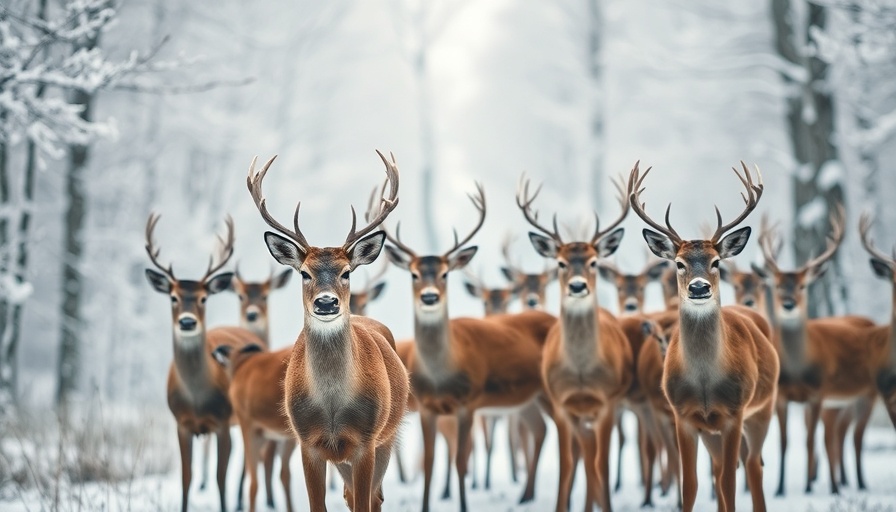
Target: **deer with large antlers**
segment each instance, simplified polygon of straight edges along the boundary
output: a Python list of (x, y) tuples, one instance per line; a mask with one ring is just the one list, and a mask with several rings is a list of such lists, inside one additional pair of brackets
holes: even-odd
[(211, 257), (205, 275), (198, 280), (176, 279), (171, 265), (165, 266), (159, 261), (160, 249), (155, 244), (153, 234), (160, 217), (158, 214), (150, 214), (145, 230), (146, 250), (152, 263), (158, 270), (147, 268), (145, 272), (150, 285), (158, 292), (170, 296), (172, 316), (174, 359), (169, 369), (167, 384), (167, 399), (169, 408), (176, 419), (182, 470), (182, 512), (187, 510), (189, 490), (192, 479), (192, 450), (193, 436), (214, 433), (217, 440), (217, 479), (221, 510), (226, 510), (226, 473), (231, 449), (230, 428), (232, 409), (228, 397), (229, 378), (212, 357), (212, 353), (218, 346), (227, 345), (238, 348), (250, 343), (264, 344), (254, 333), (239, 327), (221, 327), (207, 330), (205, 322), (206, 301), (209, 296), (227, 290), (234, 275), (230, 272), (219, 272), (232, 256), (234, 240), (232, 219), (226, 218), (227, 235), (219, 238), (219, 251)]
[(511, 283), (512, 287), (521, 299), (525, 309), (544, 309), (546, 305), (546, 289), (548, 285), (557, 279), (557, 266), (549, 266), (541, 272), (534, 273), (524, 271), (521, 266), (515, 263), (510, 253), (511, 237), (506, 237), (502, 245), (502, 254), (506, 263), (500, 270)]
[(545, 345), (541, 370), (546, 390), (551, 402), (560, 445), (560, 474), (556, 511), (562, 512), (567, 510), (574, 465), (572, 438), (576, 438), (583, 453), (586, 477), (586, 510), (590, 510), (595, 499), (604, 511), (611, 511), (609, 484), (609, 457), (610, 439), (616, 416), (615, 409), (630, 388), (634, 369), (631, 349), (616, 318), (597, 304), (596, 278), (599, 258), (612, 255), (618, 247), (624, 232), (619, 226), (629, 211), (626, 191), (618, 184), (621, 215), (604, 230), (595, 214), (595, 229), (589, 241), (563, 241), (554, 215), (553, 230), (542, 225), (532, 207), (541, 187), (530, 193), (530, 181), (523, 176), (517, 194), (517, 204), (527, 221), (539, 232), (529, 232), (530, 242), (541, 256), (556, 260), (561, 291), (560, 319), (549, 333)]
[[(780, 446), (781, 466), (777, 495), (784, 495), (785, 489), (787, 434), (787, 410), (789, 402), (805, 403), (807, 407), (806, 415), (808, 470), (806, 492), (810, 491), (816, 465), (815, 444), (815, 432), (824, 405), (839, 407), (852, 406), (857, 401), (874, 394), (874, 385), (867, 373), (869, 353), (863, 347), (865, 339), (856, 335), (856, 329), (873, 326), (871, 320), (858, 316), (845, 316), (808, 319), (808, 285), (824, 274), (827, 262), (833, 257), (844, 236), (844, 212), (841, 205), (831, 216), (832, 231), (822, 252), (795, 270), (783, 271), (777, 263), (777, 236), (774, 228), (764, 221), (760, 241), (766, 270), (755, 266), (754, 271), (762, 273), (772, 286), (775, 343), (781, 363), (777, 412), (781, 438)], [(838, 482), (834, 475), (838, 462), (836, 428), (825, 429), (825, 441), (831, 477), (831, 493), (838, 493)], [(857, 463), (861, 463), (861, 450), (857, 454)]]
[(284, 406), (292, 431), (299, 441), (310, 508), (314, 511), (326, 510), (326, 462), (335, 462), (344, 481), (346, 502), (353, 511), (380, 510), (383, 500), (382, 481), (407, 403), (408, 376), (395, 350), (394, 338), (386, 326), (368, 317), (351, 315), (348, 309), (350, 298), (350, 273), (361, 266), (372, 263), (380, 253), (385, 240), (384, 232), (375, 230), (398, 203), (399, 172), (394, 159), (377, 152), (385, 165), (389, 189), (388, 197), (381, 198), (378, 215), (366, 226), (358, 230), (353, 207), (351, 229), (341, 247), (316, 247), (308, 243), (299, 226), (299, 202), (294, 212), (292, 230), (281, 224), (269, 213), (262, 191), (263, 180), (273, 162), (273, 157), (256, 173), (254, 159), (247, 178), (247, 187), (263, 219), (274, 231), (265, 232), (265, 241), (273, 257), (282, 264), (293, 268), (302, 275), (304, 326), (293, 347), (284, 379)]
[(411, 273), (414, 298), (414, 350), (409, 356), (408, 367), (413, 393), (419, 404), (424, 448), (424, 488), (422, 510), (428, 511), (431, 485), (437, 415), (455, 415), (457, 422), (457, 443), (455, 464), (460, 488), (459, 498), (461, 511), (467, 511), (465, 480), (468, 462), (467, 454), (474, 414), (481, 409), (513, 409), (525, 405), (543, 390), (539, 373), (544, 336), (555, 320), (551, 315), (540, 311), (531, 311), (510, 315), (497, 315), (486, 318), (449, 318), (447, 304), (447, 279), (449, 272), (461, 269), (469, 263), (478, 250), (477, 246), (466, 246), (484, 223), (486, 210), (485, 195), (479, 184), (477, 194), (470, 197), (479, 214), (477, 225), (460, 241), (456, 232), (453, 246), (443, 254), (421, 256), (401, 241), (397, 225), (394, 235), (387, 230), (387, 235), (392, 245), (385, 246), (390, 262)]
[(746, 439), (747, 452), (745, 465), (754, 511), (766, 511), (762, 480), (761, 451), (774, 410), (779, 367), (776, 350), (762, 328), (764, 320), (752, 310), (738, 306), (722, 307), (719, 295), (719, 268), (721, 260), (735, 256), (744, 249), (752, 228), (746, 227), (731, 231), (755, 209), (764, 190), (760, 173), (756, 183), (743, 163), (743, 175), (734, 170), (745, 189), (743, 211), (731, 222), (725, 224), (717, 207), (717, 228), (708, 240), (684, 240), (669, 223), (670, 204), (665, 213), (665, 226), (653, 220), (646, 212), (641, 197), (650, 168), (642, 176), (637, 167), (631, 173), (631, 205), (636, 214), (653, 229), (644, 229), (643, 234), (649, 248), (657, 256), (675, 262), (679, 295), (679, 326), (670, 340), (665, 359), (662, 386), (673, 411), (680, 454), (683, 507), (685, 511), (693, 510), (697, 492), (696, 441), (698, 435), (711, 454), (720, 510), (735, 510), (736, 471), (742, 438)]

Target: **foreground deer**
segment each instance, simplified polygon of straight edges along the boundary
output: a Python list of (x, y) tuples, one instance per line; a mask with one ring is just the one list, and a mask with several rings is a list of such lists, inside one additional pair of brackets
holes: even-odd
[[(283, 410), (284, 376), (291, 353), (291, 347), (272, 352), (251, 343), (235, 351), (229, 346), (220, 346), (213, 351), (213, 355), (226, 370), (230, 378), (229, 398), (241, 429), (245, 453), (245, 473), (250, 475), (249, 512), (255, 512), (258, 487), (257, 467), (263, 447), (272, 451), (278, 441), (282, 442), (280, 477), (286, 498), (287, 511), (292, 512), (290, 459), (296, 445)], [(266, 467), (266, 478), (268, 505), (272, 507), (272, 491), (269, 485), (270, 470)], [(269, 448), (265, 444), (272, 444)]]
[(264, 344), (257, 336), (247, 330), (236, 327), (223, 327), (206, 330), (205, 317), (206, 300), (209, 296), (228, 289), (233, 274), (229, 272), (217, 273), (233, 255), (233, 221), (227, 217), (227, 236), (219, 238), (220, 246), (217, 256), (211, 258), (205, 275), (197, 281), (176, 279), (170, 264), (167, 268), (157, 260), (161, 250), (154, 245), (153, 233), (160, 216), (152, 213), (148, 219), (145, 234), (147, 252), (152, 263), (159, 271), (147, 268), (145, 272), (149, 282), (156, 291), (171, 296), (174, 359), (169, 369), (167, 384), (167, 399), (169, 408), (176, 419), (182, 470), (182, 512), (187, 510), (189, 490), (192, 478), (192, 442), (195, 435), (215, 433), (217, 441), (217, 482), (222, 512), (226, 510), (226, 473), (231, 449), (230, 426), (232, 411), (228, 396), (228, 378), (224, 371), (213, 359), (212, 353), (218, 346), (227, 345), (237, 348), (249, 343)]
[(265, 241), (273, 257), (282, 264), (292, 267), (302, 275), (304, 326), (294, 345), (286, 371), (284, 407), (293, 433), (300, 442), (303, 466), (310, 507), (314, 511), (326, 510), (326, 461), (335, 462), (345, 484), (345, 500), (352, 511), (380, 510), (383, 500), (382, 481), (407, 402), (408, 386), (407, 374), (396, 353), (394, 340), (387, 326), (367, 317), (351, 315), (347, 308), (350, 298), (350, 273), (359, 267), (373, 262), (379, 254), (385, 241), (384, 232), (374, 230), (397, 205), (399, 173), (394, 158), (390, 161), (378, 152), (386, 167), (390, 195), (382, 199), (378, 216), (368, 225), (357, 231), (354, 213), (351, 229), (342, 246), (322, 248), (310, 245), (300, 230), (298, 216), (300, 203), (296, 206), (292, 230), (279, 223), (268, 212), (262, 190), (262, 183), (274, 157), (256, 174), (254, 159), (249, 170), (247, 186), (261, 215), (268, 225), (280, 233), (265, 232)]
[(409, 356), (408, 367), (414, 395), (419, 404), (424, 448), (424, 488), (422, 510), (428, 512), (432, 473), (437, 415), (454, 415), (457, 422), (456, 466), (460, 491), (460, 510), (467, 511), (465, 480), (470, 433), (475, 412), (484, 408), (512, 409), (522, 406), (535, 398), (542, 388), (539, 372), (544, 336), (556, 320), (550, 315), (539, 310), (510, 315), (497, 315), (487, 318), (457, 318), (449, 320), (447, 305), (447, 277), (449, 272), (464, 268), (477, 252), (477, 246), (464, 247), (480, 229), (485, 219), (486, 206), (483, 190), (479, 187), (477, 196), (470, 196), (480, 216), (477, 226), (460, 241), (456, 235), (453, 247), (441, 255), (420, 256), (400, 240), (397, 227), (394, 236), (387, 232), (391, 244), (386, 247), (390, 262), (411, 273), (414, 297), (414, 336), (415, 348)]
[(586, 477), (586, 510), (590, 510), (596, 489), (596, 500), (604, 512), (611, 511), (609, 487), (609, 457), (610, 439), (616, 416), (616, 407), (630, 388), (634, 369), (631, 349), (617, 319), (597, 305), (596, 278), (599, 258), (612, 255), (619, 246), (624, 230), (617, 227), (624, 219), (628, 211), (627, 195), (618, 184), (622, 209), (620, 216), (607, 228), (601, 231), (598, 218), (592, 238), (586, 242), (563, 242), (554, 216), (554, 230), (543, 227), (537, 220), (537, 214), (530, 209), (541, 187), (530, 195), (528, 180), (523, 177), (517, 195), (517, 204), (527, 221), (542, 234), (530, 231), (529, 237), (536, 251), (545, 258), (556, 259), (559, 268), (558, 279), (561, 289), (561, 311), (559, 320), (549, 333), (545, 345), (542, 366), (542, 377), (551, 402), (560, 445), (560, 474), (556, 512), (563, 512), (567, 510), (574, 465), (572, 438), (574, 434), (583, 453)]
[(761, 451), (774, 408), (778, 369), (778, 359), (772, 343), (757, 324), (762, 318), (742, 306), (721, 307), (719, 293), (719, 267), (721, 260), (740, 254), (749, 239), (750, 227), (744, 227), (722, 237), (740, 223), (754, 210), (763, 191), (761, 173), (757, 184), (753, 183), (749, 170), (744, 166), (744, 176), (734, 171), (746, 189), (744, 210), (731, 222), (725, 225), (717, 208), (717, 229), (709, 240), (683, 240), (671, 226), (667, 207), (664, 227), (647, 215), (640, 197), (649, 170), (640, 176), (637, 166), (632, 172), (631, 206), (640, 218), (656, 230), (644, 229), (643, 234), (651, 251), (657, 256), (676, 262), (679, 296), (679, 327), (670, 340), (664, 365), (663, 388), (673, 410), (681, 461), (682, 495), (684, 511), (693, 510), (697, 491), (696, 455), (696, 436), (700, 436), (712, 456), (720, 511), (735, 510), (735, 478), (743, 434), (747, 445), (746, 469), (754, 511), (766, 511), (762, 482)]
[[(840, 407), (852, 406), (856, 400), (873, 395), (875, 385), (867, 373), (871, 356), (864, 346), (866, 340), (856, 334), (856, 330), (874, 325), (869, 319), (858, 316), (848, 316), (808, 319), (808, 285), (824, 273), (828, 262), (842, 242), (845, 215), (841, 206), (831, 217), (832, 233), (823, 252), (793, 271), (784, 271), (779, 268), (774, 247), (777, 243), (774, 229), (765, 223), (760, 242), (767, 271), (757, 268), (772, 283), (775, 338), (781, 364), (777, 410), (781, 439), (780, 445), (781, 469), (777, 495), (784, 495), (785, 458), (787, 446), (787, 410), (789, 402), (806, 403), (806, 414), (808, 470), (806, 492), (810, 492), (816, 466), (815, 432), (824, 402)], [(834, 473), (838, 464), (837, 427), (825, 430), (825, 442), (831, 478), (831, 493), (838, 493), (838, 483)], [(861, 464), (861, 449), (856, 456), (857, 463)]]

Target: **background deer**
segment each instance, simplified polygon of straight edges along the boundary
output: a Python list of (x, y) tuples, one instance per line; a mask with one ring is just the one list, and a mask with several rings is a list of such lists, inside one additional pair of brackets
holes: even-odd
[(359, 315), (366, 315), (367, 306), (373, 301), (377, 300), (385, 288), (386, 284), (382, 279), (388, 268), (388, 262), (384, 261), (372, 277), (367, 277), (365, 284), (362, 289), (351, 293), (349, 308), (352, 314)]
[[(787, 446), (787, 410), (789, 402), (806, 403), (806, 415), (808, 468), (806, 492), (810, 492), (816, 466), (815, 435), (823, 404), (827, 400), (830, 405), (854, 407), (854, 400), (873, 395), (874, 385), (867, 373), (870, 355), (864, 347), (865, 340), (856, 334), (856, 329), (873, 326), (871, 320), (858, 316), (846, 316), (812, 319), (808, 318), (808, 285), (825, 273), (826, 264), (836, 251), (844, 236), (843, 224), (845, 215), (841, 206), (831, 217), (832, 231), (824, 251), (793, 271), (783, 271), (778, 266), (775, 247), (778, 243), (774, 228), (764, 221), (760, 242), (767, 271), (756, 267), (772, 285), (775, 338), (781, 364), (777, 410), (781, 439), (780, 445), (781, 465), (777, 495), (784, 495), (785, 458)], [(838, 483), (834, 473), (839, 462), (837, 428), (825, 429), (825, 442), (831, 478), (831, 493), (838, 493)], [(856, 456), (857, 463), (861, 464), (861, 449)], [(858, 420), (867, 423), (867, 418)]]
[(611, 511), (609, 488), (609, 455), (610, 437), (615, 421), (615, 409), (631, 385), (634, 370), (631, 349), (615, 317), (607, 311), (598, 307), (596, 285), (598, 258), (610, 256), (616, 250), (624, 232), (622, 228), (615, 229), (624, 219), (628, 211), (627, 195), (618, 183), (622, 213), (607, 229), (601, 230), (598, 217), (593, 235), (588, 242), (564, 242), (559, 233), (555, 214), (553, 231), (541, 225), (531, 207), (541, 187), (530, 194), (530, 182), (523, 176), (517, 195), (517, 204), (527, 221), (541, 233), (529, 232), (529, 238), (536, 251), (545, 258), (556, 259), (558, 266), (558, 280), (561, 290), (561, 311), (559, 320), (549, 333), (545, 345), (542, 367), (542, 377), (551, 402), (560, 445), (560, 475), (556, 512), (566, 511), (574, 468), (572, 436), (576, 437), (584, 457), (586, 478), (586, 510), (595, 498), (604, 511)]
[(745, 226), (722, 237), (743, 221), (756, 207), (763, 191), (761, 176), (755, 185), (744, 163), (744, 176), (735, 171), (745, 188), (745, 209), (732, 221), (723, 225), (722, 217), (717, 207), (717, 228), (709, 240), (683, 240), (671, 226), (667, 207), (664, 226), (654, 221), (646, 212), (640, 197), (649, 169), (641, 176), (636, 165), (630, 176), (632, 209), (654, 230), (644, 228), (643, 235), (653, 254), (676, 263), (679, 295), (679, 325), (669, 343), (664, 365), (663, 388), (673, 410), (681, 462), (682, 496), (684, 511), (693, 510), (697, 492), (696, 439), (699, 435), (712, 457), (720, 510), (734, 510), (736, 468), (743, 434), (748, 450), (745, 463), (754, 512), (766, 510), (762, 481), (761, 452), (773, 411), (778, 373), (778, 358), (771, 342), (760, 326), (768, 328), (761, 316), (749, 309), (738, 306), (722, 307), (719, 295), (719, 267), (721, 260), (741, 253), (749, 238), (751, 229)]
[[(288, 347), (274, 352), (269, 352), (263, 347), (250, 343), (235, 351), (229, 346), (219, 346), (212, 354), (227, 372), (230, 379), (229, 398), (241, 429), (245, 453), (245, 473), (250, 475), (249, 512), (255, 512), (258, 487), (257, 468), (260, 454), (266, 449), (274, 449), (277, 442), (282, 442), (280, 476), (286, 499), (287, 511), (292, 512), (290, 458), (296, 446), (283, 408), (284, 378), (292, 347)], [(268, 507), (273, 508), (271, 487), (267, 487)], [(269, 475), (268, 461), (264, 460), (267, 479)]]
[(557, 279), (557, 266), (550, 266), (541, 272), (535, 273), (525, 272), (518, 264), (514, 263), (510, 253), (510, 245), (513, 240), (509, 237), (504, 240), (501, 251), (505, 261), (505, 266), (501, 267), (501, 271), (512, 284), (525, 309), (544, 309), (546, 305), (546, 290), (548, 285)]
[(157, 270), (147, 268), (145, 272), (150, 285), (158, 292), (168, 295), (171, 300), (174, 360), (169, 368), (167, 384), (167, 403), (176, 420), (182, 470), (182, 512), (187, 510), (189, 489), (192, 478), (192, 449), (193, 435), (215, 433), (217, 441), (217, 482), (222, 512), (226, 510), (226, 473), (231, 449), (230, 428), (232, 409), (228, 397), (229, 380), (223, 369), (213, 360), (212, 353), (218, 346), (227, 345), (238, 348), (251, 343), (264, 344), (254, 333), (238, 327), (222, 327), (206, 330), (205, 310), (207, 297), (228, 289), (233, 275), (229, 272), (217, 273), (229, 260), (233, 252), (233, 224), (231, 218), (226, 218), (227, 234), (218, 240), (220, 244), (217, 254), (212, 256), (205, 274), (197, 281), (176, 279), (171, 264), (166, 267), (159, 262), (160, 249), (155, 246), (153, 233), (160, 216), (152, 213), (148, 219), (145, 233), (147, 254)]
[(419, 403), (424, 450), (424, 475), (423, 512), (429, 510), (429, 502), (437, 415), (452, 415), (456, 417), (458, 430), (455, 464), (460, 488), (460, 509), (467, 511), (465, 480), (467, 469), (467, 453), (474, 414), (482, 408), (517, 408), (533, 400), (542, 388), (539, 370), (544, 336), (554, 321), (552, 315), (539, 311), (528, 311), (512, 315), (497, 315), (487, 318), (449, 318), (447, 304), (447, 278), (449, 272), (464, 268), (477, 252), (477, 246), (464, 247), (480, 229), (485, 219), (486, 207), (483, 190), (479, 185), (477, 194), (470, 197), (479, 214), (479, 221), (472, 231), (460, 241), (455, 233), (454, 245), (444, 254), (420, 256), (400, 240), (398, 226), (394, 236), (386, 231), (391, 245), (385, 246), (390, 262), (411, 273), (414, 298), (414, 349), (407, 364), (414, 396)]
[(268, 225), (280, 233), (265, 232), (265, 241), (273, 257), (282, 264), (292, 267), (302, 275), (304, 326), (293, 348), (286, 371), (284, 405), (292, 431), (300, 443), (307, 491), (311, 510), (326, 510), (326, 462), (335, 462), (345, 484), (345, 500), (353, 511), (380, 510), (383, 501), (382, 480), (389, 462), (392, 447), (407, 404), (408, 385), (407, 374), (396, 353), (394, 339), (386, 326), (368, 317), (351, 315), (347, 307), (350, 300), (350, 273), (360, 266), (372, 263), (381, 251), (385, 238), (383, 231), (373, 231), (398, 204), (398, 165), (377, 152), (386, 167), (389, 195), (381, 200), (378, 216), (366, 226), (357, 231), (354, 210), (351, 228), (342, 246), (323, 248), (309, 245), (299, 226), (299, 202), (293, 218), (294, 229), (287, 228), (270, 216), (262, 192), (262, 182), (274, 159), (270, 159), (257, 174), (254, 159), (247, 178), (247, 186), (261, 215)]

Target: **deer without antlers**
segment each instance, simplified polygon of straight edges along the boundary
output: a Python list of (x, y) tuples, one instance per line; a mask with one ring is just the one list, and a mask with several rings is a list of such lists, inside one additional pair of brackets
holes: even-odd
[(408, 386), (407, 375), (395, 351), (394, 339), (387, 326), (367, 317), (350, 315), (347, 309), (350, 293), (349, 277), (352, 271), (375, 260), (385, 241), (384, 232), (374, 230), (398, 204), (399, 173), (395, 160), (377, 152), (386, 167), (389, 195), (380, 201), (379, 213), (369, 224), (358, 231), (353, 207), (351, 229), (341, 247), (316, 247), (308, 243), (299, 226), (299, 202), (293, 217), (293, 230), (283, 226), (268, 212), (262, 190), (262, 182), (275, 158), (270, 159), (256, 174), (254, 159), (249, 170), (247, 186), (262, 217), (276, 232), (265, 232), (265, 241), (273, 257), (282, 264), (292, 267), (302, 275), (304, 326), (292, 350), (284, 382), (284, 405), (292, 431), (300, 443), (307, 491), (311, 510), (326, 510), (326, 461), (336, 463), (345, 483), (345, 500), (353, 511), (380, 510), (383, 500), (382, 481), (407, 402)]
[[(825, 273), (827, 262), (832, 258), (843, 239), (845, 214), (841, 205), (833, 212), (830, 219), (832, 230), (824, 249), (821, 253), (793, 271), (785, 271), (780, 268), (776, 257), (779, 245), (774, 227), (765, 220), (760, 238), (760, 244), (767, 270), (755, 267), (772, 285), (775, 342), (781, 363), (777, 412), (781, 438), (780, 448), (781, 466), (777, 495), (784, 495), (785, 458), (787, 446), (787, 410), (789, 401), (807, 404), (807, 445), (808, 469), (806, 492), (810, 492), (816, 464), (815, 447), (815, 431), (824, 403), (834, 401), (834, 405), (843, 405), (873, 394), (873, 382), (866, 373), (869, 363), (869, 355), (863, 346), (865, 340), (856, 334), (856, 329), (874, 325), (869, 319), (858, 316), (845, 316), (808, 319), (808, 285)], [(839, 460), (836, 428), (825, 428), (825, 444), (828, 454), (832, 493), (838, 493), (838, 484), (833, 472)], [(861, 455), (860, 450), (856, 459), (860, 465)]]
[(531, 207), (541, 187), (530, 193), (530, 181), (522, 176), (517, 194), (517, 204), (526, 219), (538, 232), (529, 232), (529, 238), (536, 251), (544, 257), (556, 260), (559, 268), (558, 279), (561, 289), (561, 311), (559, 320), (547, 335), (541, 369), (544, 385), (551, 402), (560, 445), (560, 475), (556, 512), (566, 512), (574, 468), (572, 441), (573, 434), (583, 451), (587, 481), (586, 509), (590, 509), (595, 499), (604, 511), (611, 511), (609, 484), (609, 451), (610, 439), (616, 416), (616, 407), (630, 387), (634, 369), (631, 349), (615, 317), (597, 305), (596, 280), (598, 259), (612, 255), (618, 247), (624, 231), (618, 227), (628, 212), (627, 190), (617, 182), (621, 211), (619, 217), (603, 230), (595, 213), (595, 229), (589, 241), (563, 241), (557, 226), (557, 215), (553, 217), (553, 229), (542, 226)]
[(207, 270), (199, 280), (185, 280), (176, 278), (171, 265), (165, 266), (159, 261), (160, 249), (155, 245), (153, 233), (161, 215), (150, 214), (145, 230), (146, 250), (152, 263), (158, 270), (147, 268), (145, 272), (149, 283), (156, 291), (171, 296), (174, 359), (169, 368), (167, 383), (167, 399), (169, 408), (176, 419), (182, 470), (182, 512), (187, 510), (189, 489), (192, 478), (192, 444), (194, 435), (215, 433), (217, 440), (217, 480), (221, 510), (226, 510), (226, 471), (231, 449), (230, 428), (232, 409), (228, 397), (228, 378), (210, 354), (218, 347), (226, 345), (238, 348), (250, 343), (263, 345), (263, 341), (250, 331), (236, 327), (222, 327), (206, 330), (205, 319), (206, 299), (229, 288), (233, 273), (220, 271), (232, 256), (234, 239), (232, 219), (226, 218), (227, 235), (219, 238), (219, 251), (211, 256)]
[(760, 173), (756, 184), (743, 162), (743, 175), (734, 170), (745, 189), (743, 211), (731, 222), (724, 225), (720, 211), (716, 208), (717, 228), (708, 240), (684, 240), (671, 225), (669, 218), (671, 203), (666, 210), (664, 227), (647, 214), (640, 198), (649, 169), (642, 175), (637, 167), (631, 173), (631, 205), (637, 215), (653, 229), (644, 229), (643, 235), (653, 254), (676, 263), (680, 305), (678, 330), (673, 333), (666, 353), (662, 385), (673, 411), (681, 461), (682, 495), (684, 511), (693, 510), (697, 488), (696, 459), (696, 436), (700, 436), (712, 456), (720, 510), (735, 510), (735, 475), (743, 433), (747, 443), (746, 471), (755, 511), (766, 511), (762, 482), (761, 452), (773, 411), (778, 373), (778, 359), (773, 345), (761, 327), (765, 321), (751, 310), (738, 306), (722, 307), (718, 296), (720, 260), (740, 254), (749, 239), (750, 227), (744, 227), (725, 235), (747, 218), (756, 207), (764, 190)]
[(485, 219), (486, 208), (485, 197), (481, 185), (477, 185), (477, 194), (469, 196), (479, 214), (477, 225), (461, 241), (455, 230), (453, 246), (443, 254), (421, 256), (401, 241), (397, 225), (394, 235), (386, 231), (391, 245), (385, 246), (391, 263), (411, 273), (413, 278), (415, 350), (409, 356), (408, 366), (414, 396), (419, 403), (424, 447), (424, 488), (422, 509), (427, 512), (429, 505), (437, 415), (455, 415), (458, 427), (455, 465), (460, 485), (460, 509), (467, 510), (465, 482), (468, 444), (475, 411), (485, 408), (516, 408), (532, 400), (542, 389), (539, 371), (543, 337), (554, 321), (551, 315), (538, 311), (529, 311), (513, 315), (498, 315), (484, 319), (464, 318), (449, 319), (447, 307), (447, 273), (464, 268), (477, 252), (477, 246), (465, 246), (480, 229)]

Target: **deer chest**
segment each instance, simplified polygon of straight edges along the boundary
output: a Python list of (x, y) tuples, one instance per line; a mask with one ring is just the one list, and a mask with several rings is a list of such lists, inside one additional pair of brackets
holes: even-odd
[(347, 397), (339, 401), (315, 400), (311, 395), (296, 395), (288, 398), (291, 427), (303, 443), (307, 443), (312, 446), (326, 446), (330, 448), (364, 443), (373, 439), (378, 429), (378, 419), (380, 415), (380, 407), (374, 398), (362, 395)]
[(704, 421), (711, 422), (716, 415), (722, 414), (726, 415), (733, 414), (744, 405), (747, 400), (747, 391), (743, 382), (735, 375), (718, 376), (713, 378), (680, 375), (668, 376), (664, 383), (666, 394), (672, 407), (681, 415)]

